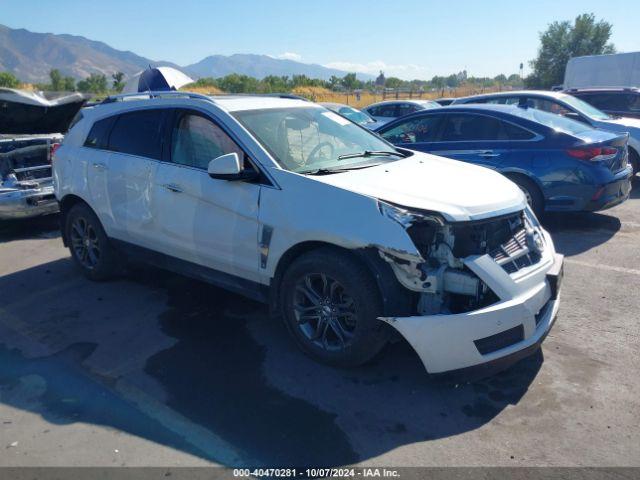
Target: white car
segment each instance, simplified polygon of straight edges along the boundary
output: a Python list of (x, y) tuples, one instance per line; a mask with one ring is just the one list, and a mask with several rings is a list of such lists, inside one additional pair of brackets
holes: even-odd
[(63, 239), (78, 267), (91, 279), (102, 280), (115, 274), (123, 254), (201, 279), (267, 303), (282, 316), (297, 345), (314, 358), (333, 365), (346, 366), (364, 363), (382, 350), (394, 327), (414, 347), (428, 372), (436, 373), (495, 363), (505, 365), (536, 349), (549, 331), (558, 312), (562, 259), (528, 207), (520, 188), (493, 170), (399, 148), (319, 105), (297, 99), (259, 96), (213, 97), (175, 92), (116, 97), (82, 112), (82, 117), (66, 136), (54, 159), (55, 192), (62, 211)]
[(456, 105), (474, 103), (514, 104), (530, 108), (534, 108), (561, 115), (586, 124), (594, 128), (610, 131), (616, 133), (629, 133), (629, 162), (631, 163), (634, 175), (640, 171), (640, 119), (610, 116), (584, 101), (571, 95), (561, 92), (537, 91), (511, 91), (457, 98), (452, 104)]
[(392, 100), (390, 101), (384, 101), (372, 104), (362, 109), (366, 113), (377, 121), (379, 126), (389, 122), (397, 118), (422, 110), (442, 107), (437, 102), (430, 100)]

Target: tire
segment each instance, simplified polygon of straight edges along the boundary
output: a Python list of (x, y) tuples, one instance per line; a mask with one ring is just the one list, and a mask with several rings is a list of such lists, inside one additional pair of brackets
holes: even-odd
[(389, 338), (384, 323), (377, 319), (382, 313), (382, 302), (378, 288), (369, 271), (348, 254), (329, 248), (306, 253), (294, 261), (286, 271), (281, 282), (280, 295), (281, 314), (290, 333), (301, 350), (319, 362), (338, 367), (353, 367), (366, 363), (382, 350)]
[(520, 188), (527, 198), (527, 202), (538, 218), (541, 218), (544, 213), (545, 206), (544, 205), (544, 199), (537, 185), (527, 177), (518, 175), (508, 176), (508, 178), (516, 184)]
[(629, 149), (629, 163), (631, 164), (632, 168), (632, 177), (636, 177), (635, 176), (640, 170), (640, 157), (636, 151), (632, 149)]
[(120, 271), (118, 258), (98, 218), (88, 205), (80, 203), (72, 207), (66, 216), (65, 227), (65, 233), (73, 260), (87, 278), (96, 281), (103, 281), (114, 277)]

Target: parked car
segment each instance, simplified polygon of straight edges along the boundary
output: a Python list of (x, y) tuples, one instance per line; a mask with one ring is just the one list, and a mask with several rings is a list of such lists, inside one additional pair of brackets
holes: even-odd
[(572, 89), (565, 92), (586, 102), (613, 117), (627, 117), (640, 118), (640, 88), (581, 88), (579, 89)]
[(82, 94), (72, 94), (52, 99), (46, 98), (43, 94), (4, 88), (0, 88), (0, 220), (6, 220), (32, 217), (58, 212), (58, 205), (54, 196), (51, 169), (51, 153), (60, 143), (71, 121), (86, 100)]
[(416, 113), (385, 125), (377, 131), (383, 138), (398, 146), (477, 164), (494, 169), (505, 175), (520, 187), (533, 210), (539, 215), (547, 211), (594, 211), (611, 207), (627, 200), (630, 190), (631, 167), (627, 163), (628, 154), (627, 147), (628, 135), (592, 129), (585, 124), (539, 110), (525, 107), (486, 104), (453, 106)]
[(447, 98), (440, 98), (433, 100), (436, 102), (441, 106), (446, 106), (452, 104), (455, 99), (455, 97), (449, 97)]
[(377, 121), (362, 111), (350, 106), (338, 103), (333, 103), (325, 102), (319, 104), (324, 107), (339, 114), (360, 125), (371, 130), (373, 130), (381, 125), (381, 123)]
[(607, 130), (616, 133), (629, 132), (629, 161), (632, 166), (634, 175), (640, 170), (640, 119), (628, 118), (614, 118), (580, 99), (562, 92), (536, 91), (512, 91), (481, 95), (456, 99), (454, 105), (474, 103), (519, 104), (565, 116), (571, 119), (579, 121), (597, 129)]
[(212, 97), (178, 92), (149, 94), (149, 98), (120, 96), (86, 110), (55, 153), (54, 168), (56, 191), (62, 210), (63, 239), (74, 261), (89, 279), (102, 280), (115, 274), (120, 257), (142, 259), (269, 303), (274, 312), (280, 312), (297, 345), (314, 359), (334, 365), (358, 365), (370, 359), (387, 343), (389, 324), (409, 341), (429, 372), (435, 373), (495, 363), (505, 366), (537, 349), (554, 322), (558, 308), (563, 259), (514, 184), (492, 170), (394, 147), (376, 135), (315, 103), (295, 99), (268, 97)]
[(383, 124), (400, 117), (421, 110), (432, 108), (436, 108), (440, 106), (438, 103), (430, 100), (396, 100), (392, 101), (385, 101), (372, 104), (362, 110), (381, 124)]

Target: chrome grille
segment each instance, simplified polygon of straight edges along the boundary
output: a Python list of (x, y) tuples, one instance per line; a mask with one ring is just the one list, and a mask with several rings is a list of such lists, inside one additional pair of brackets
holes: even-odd
[(523, 268), (534, 265), (540, 261), (541, 257), (540, 252), (535, 249), (530, 247), (526, 228), (521, 228), (509, 239), (504, 243), (490, 252), (490, 255), (507, 273), (512, 274)]

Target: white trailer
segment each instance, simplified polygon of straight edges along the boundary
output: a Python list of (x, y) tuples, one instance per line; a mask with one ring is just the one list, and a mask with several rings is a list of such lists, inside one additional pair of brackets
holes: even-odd
[(602, 87), (640, 87), (640, 52), (575, 57), (570, 59), (566, 67), (563, 89)]

